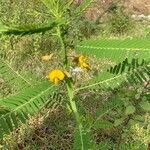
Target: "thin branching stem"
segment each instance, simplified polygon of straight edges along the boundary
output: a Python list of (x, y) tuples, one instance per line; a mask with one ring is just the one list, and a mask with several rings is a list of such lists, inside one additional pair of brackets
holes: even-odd
[(83, 128), (80, 118), (80, 115), (77, 108), (76, 103), (74, 99), (74, 95), (75, 95), (73, 88), (73, 83), (70, 81), (67, 82), (67, 87), (69, 99), (70, 104), (71, 108), (71, 109), (73, 112), (74, 113), (77, 124), (77, 126), (79, 130), (80, 137), (81, 143), (81, 150), (84, 150), (83, 136), (82, 132)]
[(61, 49), (64, 53), (64, 67), (67, 68), (68, 64), (67, 50), (65, 44), (64, 39), (61, 29), (60, 25), (59, 27), (58, 25), (57, 32), (60, 42), (61, 46)]

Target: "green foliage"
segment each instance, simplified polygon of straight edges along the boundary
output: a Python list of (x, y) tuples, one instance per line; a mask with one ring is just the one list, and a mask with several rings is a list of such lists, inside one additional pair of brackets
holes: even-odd
[[(25, 83), (30, 85), (30, 86), (21, 92), (21, 87), (20, 90), (19, 91), (20, 93), (10, 97), (6, 98), (0, 100), (0, 104), (2, 108), (2, 114), (0, 118), (0, 123), (1, 131), (0, 129), (1, 137), (5, 136), (5, 134), (8, 134), (13, 131), (13, 129), (18, 127), (18, 122), (26, 123), (26, 119), (27, 121), (31, 115), (38, 112), (43, 106), (50, 106), (48, 105), (52, 103), (51, 102), (47, 102), (50, 95), (53, 90), (54, 92), (54, 88), (47, 83), (43, 82), (32, 87), (29, 87), (32, 85), (16, 71), (10, 67), (7, 63), (2, 61), (1, 64), (1, 71), (0, 73), (8, 79), (8, 83), (9, 81), (13, 82), (9, 84), (11, 84), (15, 83), (15, 79), (21, 82), (17, 82), (22, 85), (22, 87), (26, 87)], [(28, 35), (38, 33), (46, 33), (44, 32), (49, 31), (54, 28), (55, 28), (56, 34), (53, 34), (58, 37), (61, 47), (61, 48), (65, 53), (65, 65), (67, 65), (67, 59), (66, 46), (64, 42), (64, 36), (68, 22), (73, 21), (68, 18), (67, 19), (69, 20), (64, 19), (68, 13), (69, 12), (67, 12), (73, 2), (74, 1), (70, 1), (52, 0), (54, 1), (46, 0), (42, 0), (42, 1), (48, 9), (52, 18), (53, 21), (51, 22), (48, 21), (47, 23), (38, 25), (39, 24), (31, 25), (22, 25), (18, 26), (18, 25), (11, 26), (5, 25), (1, 23), (0, 26), (0, 34), (5, 35)], [(85, 1), (77, 10), (74, 15), (76, 16), (80, 13), (84, 11), (91, 3), (93, 1)], [(74, 104), (71, 97), (70, 102), (72, 104), (72, 108), (76, 111), (76, 107), (75, 102)], [(52, 101), (54, 106), (56, 104), (55, 100), (55, 96), (53, 96), (53, 100)], [(76, 115), (77, 122), (79, 121), (78, 119), (78, 115)], [(11, 72), (12, 76), (7, 75)], [(79, 134), (82, 138), (82, 133)], [(13, 76), (17, 76), (18, 77), (13, 77)]]
[(68, 46), (68, 47), (75, 48), (77, 44), (85, 39), (89, 39), (92, 35), (96, 35), (98, 34), (98, 30), (97, 25), (95, 21), (90, 21), (84, 17), (82, 16), (80, 17), (76, 20), (73, 21), (70, 27), (67, 32), (66, 36), (65, 40), (66, 38), (66, 42)]
[(99, 129), (103, 129), (112, 128), (113, 126), (114, 125), (110, 122), (105, 120), (101, 120), (97, 121), (95, 124), (94, 122), (94, 127), (93, 128), (97, 130)]
[(99, 74), (99, 75), (92, 79), (87, 83), (86, 83), (77, 89), (75, 90), (77, 91), (86, 89), (90, 88), (91, 89), (99, 88), (97, 87), (104, 89), (109, 89), (109, 88), (113, 89), (117, 88), (117, 87), (122, 85), (124, 82), (131, 83), (134, 85), (134, 84), (143, 83), (145, 81), (149, 81), (150, 76), (149, 75), (149, 68), (150, 70), (149, 66), (146, 65), (146, 66), (139, 67), (132, 72), (131, 73), (129, 72), (125, 72), (121, 74), (115, 75), (108, 72), (107, 71)]
[(52, 100), (51, 98), (53, 94), (54, 88), (54, 86), (50, 86), (49, 83), (50, 82), (43, 82), (35, 86), (34, 88), (29, 88), (23, 91), (16, 95), (12, 96), (2, 99), (0, 99), (0, 106), (3, 108), (0, 117), (0, 125), (1, 129), (0, 133), (2, 138), (5, 134), (8, 134), (13, 131), (13, 129), (18, 127), (19, 122), (26, 123), (26, 120), (29, 119), (30, 115), (32, 115), (36, 113), (48, 103), (52, 105), (55, 103), (57, 103), (54, 98)]
[(83, 129), (82, 132), (82, 136), (83, 134), (82, 139), (81, 141), (80, 132), (78, 128), (77, 127), (74, 135), (75, 136), (74, 141), (73, 149), (76, 150), (92, 150), (90, 149), (94, 150), (95, 148), (95, 144), (92, 139), (90, 131)]
[[(77, 51), (88, 55), (95, 56), (99, 59), (103, 60), (110, 61), (111, 66), (106, 68), (96, 77), (84, 85), (74, 90), (74, 84), (71, 78), (67, 78), (66, 81), (68, 96), (69, 100), (66, 102), (70, 104), (70, 110), (74, 113), (76, 121), (76, 128), (74, 138), (74, 150), (112, 149), (113, 145), (112, 140), (119, 148), (120, 144), (120, 140), (118, 143), (118, 139), (123, 139), (122, 134), (112, 138), (114, 129), (119, 130), (119, 134), (124, 132), (124, 128), (128, 127), (131, 124), (135, 124), (140, 117), (149, 111), (149, 102), (148, 100), (149, 96), (147, 91), (147, 85), (150, 79), (150, 68), (149, 64), (150, 56), (150, 45), (148, 37), (147, 39), (112, 39), (90, 40), (82, 42), (77, 45)], [(18, 128), (21, 122), (24, 123), (33, 115), (40, 111), (44, 107), (54, 107), (62, 100), (62, 95), (54, 92), (56, 88), (48, 83), (50, 82), (43, 81), (35, 85), (33, 85), (9, 65), (6, 61), (0, 60), (0, 73), (7, 83), (14, 85), (18, 92), (14, 95), (0, 99), (0, 137), (2, 138), (11, 132), (16, 128)], [(41, 0), (48, 9), (49, 14), (53, 22), (48, 22), (39, 25), (11, 26), (0, 24), (0, 33), (3, 35), (29, 35), (37, 33), (44, 33), (52, 30), (57, 33), (53, 34), (59, 39), (60, 48), (64, 53), (64, 68), (68, 68), (68, 61), (67, 48), (68, 44), (66, 38), (69, 31), (77, 16), (79, 16), (86, 8), (90, 6), (93, 0), (86, 0), (71, 13), (71, 8), (73, 0), (69, 1), (57, 0)], [(95, 109), (96, 116), (87, 118), (91, 113), (81, 116), (76, 105), (75, 96), (76, 92), (85, 89), (95, 88), (103, 90), (109, 89), (112, 92), (108, 99), (103, 100), (101, 106)], [(111, 21), (112, 31), (118, 33), (122, 33), (128, 30), (130, 19), (125, 15), (120, 10), (121, 15), (115, 10)], [(96, 142), (93, 139), (92, 130), (101, 131), (103, 135), (106, 131), (110, 132), (109, 138), (105, 141), (100, 141), (96, 146)], [(139, 91), (130, 90), (132, 91), (132, 93), (125, 91), (127, 90), (120, 87), (136, 85), (142, 84), (144, 88)], [(130, 148), (130, 145), (123, 145), (123, 147)], [(86, 28), (85, 30), (86, 38), (90, 33), (86, 33)], [(108, 140), (110, 137), (112, 141)], [(80, 30), (83, 30), (82, 26)], [(146, 83), (145, 87), (143, 83)], [(83, 126), (82, 123), (86, 123)]]
[(134, 113), (136, 110), (134, 106), (132, 105), (128, 105), (130, 106), (127, 106), (125, 111), (125, 115), (129, 115)]
[(118, 7), (118, 9), (116, 5), (116, 9), (115, 6), (113, 6), (114, 9), (111, 10), (110, 17), (108, 21), (109, 21), (109, 25), (110, 31), (114, 34), (125, 34), (127, 32), (131, 31), (131, 30), (133, 27), (133, 22), (130, 16), (130, 14), (128, 14), (124, 11), (122, 7)]
[(127, 59), (121, 63), (118, 64), (113, 67), (112, 66), (109, 70), (110, 73), (118, 75), (116, 74), (123, 74), (124, 72), (127, 73), (127, 82), (134, 84), (135, 82), (135, 84), (139, 83), (148, 82), (150, 77), (149, 76), (149, 72), (150, 68), (149, 67), (150, 65), (144, 61), (144, 58), (141, 64), (138, 63), (138, 59), (132, 59), (131, 63), (128, 63), (128, 59)]
[(97, 147), (98, 150), (107, 150), (105, 149), (110, 150), (111, 150), (113, 146), (112, 147), (112, 142), (108, 140), (104, 140), (106, 141), (101, 142)]
[[(101, 89), (105, 90), (111, 89), (114, 94), (106, 101), (103, 102), (105, 103), (96, 110), (98, 117), (93, 125), (94, 129), (99, 129), (104, 132), (107, 132), (115, 127), (115, 128), (119, 129), (119, 127), (126, 129), (130, 128), (130, 125), (137, 124), (136, 115), (141, 117), (149, 111), (149, 100), (148, 102), (149, 97), (144, 97), (150, 92), (147, 92), (150, 79), (150, 68), (149, 63), (150, 57), (150, 50), (149, 39), (126, 39), (122, 40), (118, 39), (102, 39), (100, 40), (89, 40), (81, 42), (77, 47), (77, 50), (83, 54), (86, 54), (91, 56), (95, 55), (98, 58), (105, 61), (110, 61), (111, 65), (104, 69), (102, 73), (101, 73), (94, 79), (93, 79), (84, 85), (77, 89), (77, 91), (88, 89)], [(128, 144), (124, 145), (124, 147), (137, 147), (137, 144), (133, 145), (130, 141)], [(135, 90), (139, 84), (141, 88), (135, 92)], [(123, 140), (123, 134), (119, 135), (119, 137)], [(129, 90), (126, 88), (132, 88)], [(144, 82), (146, 84), (144, 87)], [(125, 130), (121, 132), (126, 132)], [(145, 145), (142, 144), (141, 147)], [(120, 142), (118, 145), (120, 146)]]
[[(121, 83), (125, 81), (135, 83), (140, 83), (144, 81), (148, 81), (150, 77), (149, 74), (150, 68), (149, 70), (149, 58), (150, 51), (149, 49), (150, 45), (148, 41), (150, 40), (148, 39), (126, 39), (122, 40), (116, 39), (118, 40), (108, 39), (103, 39), (101, 40), (88, 40), (84, 42), (82, 42), (77, 46), (77, 50), (85, 54), (95, 56), (100, 59), (104, 60), (108, 60), (112, 62), (112, 64), (118, 63), (116, 64), (118, 65), (112, 65), (112, 67), (108, 68), (107, 68), (94, 79), (88, 83), (88, 86), (82, 87), (77, 90), (79, 90), (88, 88), (92, 88), (95, 86), (99, 86), (103, 88), (114, 88), (121, 84)], [(144, 63), (144, 61), (148, 61), (147, 63)]]
[(33, 83), (31, 83), (20, 74), (7, 62), (1, 59), (0, 62), (0, 74), (5, 81), (5, 83), (9, 84), (11, 86), (19, 92), (20, 91), (23, 89), (27, 88), (33, 85), (31, 84)]
[(140, 103), (141, 108), (145, 111), (150, 111), (150, 103), (148, 101), (144, 101)]
[(7, 35), (21, 35), (21, 36), (33, 34), (38, 33), (45, 33), (45, 32), (50, 30), (52, 29), (59, 24), (60, 23), (58, 23), (55, 21), (51, 22), (50, 22), (46, 24), (34, 25), (15, 26), (9, 27), (1, 24), (0, 27), (0, 34)]
[(150, 48), (149, 38), (142, 38), (144, 39), (137, 38), (133, 38), (131, 39), (106, 39), (94, 40), (90, 40), (84, 41), (77, 45), (77, 51), (88, 55), (95, 56), (98, 58), (103, 59), (108, 59), (112, 61), (119, 62), (120, 62), (126, 59), (127, 57), (130, 61), (131, 60), (134, 58), (140, 58), (141, 61), (144, 57), (145, 60), (149, 59), (149, 53), (150, 55), (149, 46)]
[(66, 1), (60, 0), (41, 0), (49, 10), (49, 11), (54, 18), (61, 19), (66, 12), (70, 7), (70, 6), (73, 2), (73, 0), (64, 0)]
[(84, 0), (79, 6), (76, 10), (75, 13), (77, 15), (81, 15), (82, 12), (86, 10), (85, 9), (91, 5), (92, 2), (93, 4), (94, 0)]
[(111, 111), (111, 110), (116, 108), (122, 105), (122, 101), (121, 101), (116, 97), (112, 98), (114, 99), (108, 100), (100, 107), (96, 110), (97, 121), (98, 120), (102, 118), (102, 117)]

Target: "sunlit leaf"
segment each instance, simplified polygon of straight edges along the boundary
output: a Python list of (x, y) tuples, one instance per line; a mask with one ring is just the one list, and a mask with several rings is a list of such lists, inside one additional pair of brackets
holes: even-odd
[(132, 105), (130, 105), (126, 107), (125, 114), (128, 115), (133, 114), (136, 110), (134, 106)]

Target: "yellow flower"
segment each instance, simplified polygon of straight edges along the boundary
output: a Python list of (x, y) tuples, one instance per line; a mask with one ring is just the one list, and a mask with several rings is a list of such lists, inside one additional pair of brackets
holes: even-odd
[(74, 57), (73, 62), (74, 62), (80, 67), (83, 69), (91, 70), (90, 69), (90, 67), (88, 63), (86, 63), (87, 58), (84, 56), (82, 55), (78, 57)]
[(73, 62), (77, 64), (82, 63), (86, 61), (86, 57), (82, 55), (80, 56), (75, 56), (73, 60)]
[(41, 57), (41, 58), (43, 61), (47, 61), (51, 60), (54, 54), (49, 54), (51, 55), (46, 55)]
[(90, 68), (89, 64), (85, 63), (80, 64), (80, 67), (84, 69), (84, 68), (88, 70), (90, 70)]
[(60, 70), (56, 69), (56, 70), (51, 71), (48, 76), (48, 77), (50, 80), (51, 81), (55, 84), (57, 84), (55, 85), (59, 84), (60, 81), (64, 80), (65, 76), (65, 74)]
[(87, 58), (85, 56), (81, 55), (80, 57), (79, 55), (79, 63), (81, 64), (86, 62)]

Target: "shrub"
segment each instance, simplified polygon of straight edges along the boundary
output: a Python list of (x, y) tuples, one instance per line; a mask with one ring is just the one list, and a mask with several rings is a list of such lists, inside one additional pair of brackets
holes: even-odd
[(123, 7), (119, 6), (114, 9), (109, 12), (111, 12), (109, 21), (110, 30), (112, 33), (120, 35), (125, 34), (125, 33), (130, 31), (133, 27), (133, 22), (129, 14), (126, 13), (123, 9)]

